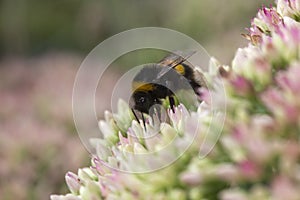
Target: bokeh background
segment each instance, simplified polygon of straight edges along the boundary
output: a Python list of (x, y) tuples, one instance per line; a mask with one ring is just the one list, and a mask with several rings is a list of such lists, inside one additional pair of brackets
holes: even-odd
[[(274, 1), (258, 0), (253, 1), (231, 0), (167, 0), (163, 1), (153, 0), (131, 0), (123, 1), (99, 0), (61, 0), (57, 1), (49, 0), (0, 0), (0, 198), (4, 200), (17, 199), (49, 199), (50, 193), (63, 193), (67, 192), (64, 180), (64, 174), (68, 171), (76, 171), (80, 167), (89, 166), (89, 155), (80, 142), (73, 123), (71, 106), (72, 98), (72, 89), (76, 72), (85, 56), (100, 42), (113, 35), (128, 29), (147, 26), (154, 26), (170, 28), (184, 33), (198, 41), (212, 55), (222, 63), (229, 64), (237, 48), (246, 44), (240, 33), (246, 33), (245, 27), (249, 27), (250, 21), (262, 5), (268, 5)], [(101, 82), (102, 92), (98, 97), (97, 111), (100, 118), (105, 109), (109, 109), (110, 103), (110, 93), (114, 83), (123, 72), (134, 64), (149, 61), (149, 57), (146, 52), (141, 54), (120, 59), (105, 76)], [(150, 56), (152, 60), (159, 60), (155, 53)]]

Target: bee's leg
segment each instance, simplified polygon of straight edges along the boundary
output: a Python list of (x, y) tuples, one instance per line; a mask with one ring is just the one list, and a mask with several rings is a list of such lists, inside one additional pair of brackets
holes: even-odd
[(131, 109), (133, 114), (134, 114), (134, 116), (138, 123), (139, 121), (139, 120), (133, 108)]
[(175, 102), (174, 97), (173, 96), (169, 96), (169, 101), (171, 109), (172, 109), (173, 113), (175, 113), (175, 108), (174, 110)]
[(174, 114), (175, 112), (175, 108), (174, 110), (175, 102), (173, 95), (172, 97), (173, 93), (171, 89), (175, 87), (174, 86), (173, 82), (169, 81), (168, 82), (167, 80), (166, 85), (168, 89), (168, 93), (169, 103), (171, 108), (173, 112)]

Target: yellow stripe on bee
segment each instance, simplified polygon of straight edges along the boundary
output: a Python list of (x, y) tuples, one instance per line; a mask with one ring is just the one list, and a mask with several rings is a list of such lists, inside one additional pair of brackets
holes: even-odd
[(149, 91), (153, 90), (155, 86), (153, 84), (141, 82), (133, 82), (133, 83), (132, 87), (134, 91)]
[(185, 69), (183, 65), (180, 64), (178, 65), (174, 68), (179, 74), (184, 75), (185, 71)]

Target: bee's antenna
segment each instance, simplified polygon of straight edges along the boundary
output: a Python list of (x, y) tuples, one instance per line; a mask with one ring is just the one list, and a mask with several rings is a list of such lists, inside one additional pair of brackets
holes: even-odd
[(141, 112), (142, 119), (145, 130), (146, 130), (145, 118), (144, 117), (143, 113)]
[[(136, 114), (133, 108), (130, 110), (132, 110), (132, 114), (133, 113), (135, 118), (138, 123), (139, 123), (139, 119)], [(141, 112), (142, 119), (145, 130), (146, 130), (145, 119), (143, 113)]]
[(133, 114), (134, 114), (134, 116), (138, 123), (139, 121), (139, 120), (133, 108), (131, 109)]

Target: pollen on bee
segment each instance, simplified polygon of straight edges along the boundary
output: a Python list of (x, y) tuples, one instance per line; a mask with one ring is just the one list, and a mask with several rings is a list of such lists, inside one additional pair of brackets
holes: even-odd
[(175, 69), (179, 74), (184, 75), (185, 73), (185, 69), (183, 65), (180, 64), (176, 66)]
[(134, 91), (150, 91), (154, 89), (154, 85), (150, 83), (138, 82), (133, 82), (133, 83), (132, 87)]

